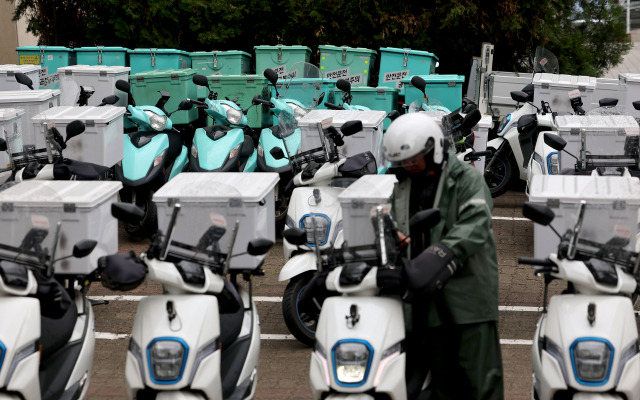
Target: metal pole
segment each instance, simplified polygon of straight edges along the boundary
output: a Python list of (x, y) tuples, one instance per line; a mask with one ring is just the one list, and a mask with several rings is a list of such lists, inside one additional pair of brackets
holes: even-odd
[(626, 0), (627, 4), (626, 15), (626, 33), (629, 34), (630, 34), (630, 4), (631, 0)]

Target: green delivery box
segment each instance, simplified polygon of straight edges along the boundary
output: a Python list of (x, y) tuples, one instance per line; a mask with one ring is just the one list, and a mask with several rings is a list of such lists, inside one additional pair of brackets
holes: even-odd
[[(196, 99), (196, 85), (191, 81), (196, 72), (192, 69), (189, 68), (185, 69), (170, 69), (166, 70), (142, 72), (128, 76), (133, 97), (137, 105), (147, 105), (154, 106), (160, 98), (160, 91), (169, 92), (170, 98), (164, 107), (168, 112), (172, 112), (176, 110), (181, 101), (189, 98)], [(184, 110), (178, 111), (170, 116), (173, 124), (187, 124), (195, 121), (198, 117), (198, 111), (195, 107), (190, 110)]]
[[(244, 111), (251, 106), (253, 97), (257, 95), (264, 100), (270, 100), (269, 83), (266, 78), (261, 75), (209, 75), (208, 78), (211, 91), (218, 94), (218, 99), (228, 99), (232, 100), (238, 98), (237, 102)], [(271, 119), (268, 107), (259, 105), (250, 108), (246, 115), (250, 128), (262, 128), (271, 126)], [(208, 118), (207, 124), (211, 124), (212, 119)], [(206, 91), (207, 88), (201, 88)]]
[(135, 74), (142, 72), (156, 70), (179, 69), (191, 68), (191, 60), (188, 52), (174, 49), (148, 48), (137, 48), (129, 51), (129, 61), (131, 69), (131, 74)]
[[(426, 94), (429, 99), (436, 100), (438, 105), (442, 105), (453, 111), (461, 107), (462, 103), (462, 86), (464, 82), (464, 76), (458, 75), (420, 75), (426, 82)], [(412, 86), (410, 82), (413, 75), (405, 78), (402, 81), (405, 87), (405, 104), (409, 105), (416, 100), (422, 99), (423, 95), (420, 90)]]
[(77, 65), (93, 65), (116, 66), (127, 66), (127, 53), (129, 49), (121, 47), (110, 47), (98, 46), (96, 47), (81, 47), (76, 49)]
[(41, 65), (39, 73), (40, 83), (40, 89), (59, 89), (59, 76), (57, 72), (58, 68), (64, 67), (76, 64), (76, 56), (74, 50), (66, 47), (58, 46), (26, 46), (17, 48), (20, 65), (28, 64)]
[(279, 45), (273, 46), (261, 45), (263, 46), (254, 46), (256, 65), (256, 74), (262, 75), (265, 69), (270, 68), (275, 70), (280, 78), (284, 77), (290, 68), (297, 62), (309, 62), (311, 51), (309, 47), (296, 45), (290, 46)]
[(408, 49), (409, 48), (380, 48), (380, 62), (378, 86), (383, 86), (396, 87), (400, 90), (399, 95), (404, 97), (405, 93), (403, 87), (402, 80), (413, 75), (427, 75), (435, 73), (436, 62), (438, 61), (438, 57), (431, 53), (424, 51)]
[(344, 46), (340, 47), (329, 45), (319, 46), (320, 56), (320, 68), (323, 73), (325, 78), (330, 80), (345, 79), (349, 81), (352, 86), (368, 86), (371, 74), (371, 70), (374, 64), (377, 55), (375, 51), (363, 48), (355, 48)]
[[(247, 52), (231, 50), (232, 51), (217, 51), (206, 52), (203, 51), (190, 53), (192, 68), (196, 70), (196, 73), (207, 76), (212, 75), (244, 75), (250, 73), (250, 65), (251, 55)], [(199, 86), (197, 89), (198, 93), (198, 98), (202, 99), (207, 96), (207, 89)]]

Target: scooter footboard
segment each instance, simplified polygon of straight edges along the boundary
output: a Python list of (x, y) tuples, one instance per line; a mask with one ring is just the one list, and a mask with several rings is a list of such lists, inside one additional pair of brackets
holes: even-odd
[[(162, 391), (176, 391), (188, 386), (193, 390), (201, 390), (210, 398), (221, 398), (222, 392), (220, 365), (220, 329), (217, 298), (209, 295), (193, 295), (171, 295), (151, 296), (144, 299), (139, 304), (134, 322), (125, 371), (127, 388), (130, 397), (134, 398), (137, 391), (146, 387)], [(201, 379), (201, 372), (207, 374), (207, 379)]]
[[(328, 297), (323, 304), (316, 332), (316, 347), (312, 356), (310, 381), (315, 399), (330, 389), (345, 394), (361, 394), (373, 389), (377, 392), (401, 394), (400, 398), (406, 395), (405, 370), (405, 355), (402, 343), (405, 337), (405, 328), (402, 303), (399, 299), (390, 297), (351, 296)], [(360, 367), (354, 370), (342, 359), (356, 352), (362, 361)]]

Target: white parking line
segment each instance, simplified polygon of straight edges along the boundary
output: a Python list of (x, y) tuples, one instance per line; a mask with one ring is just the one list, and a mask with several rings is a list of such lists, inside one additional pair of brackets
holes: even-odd
[(495, 220), (501, 220), (520, 221), (530, 221), (529, 219), (520, 217), (508, 217), (496, 216), (492, 216), (492, 219)]

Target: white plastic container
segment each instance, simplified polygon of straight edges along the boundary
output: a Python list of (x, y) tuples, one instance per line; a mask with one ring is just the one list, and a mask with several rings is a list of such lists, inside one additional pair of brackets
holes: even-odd
[[(604, 98), (614, 98), (619, 100), (617, 105), (627, 112), (630, 106), (632, 110), (633, 108), (630, 103), (626, 104), (627, 100), (626, 95), (627, 86), (624, 80), (607, 78), (596, 78), (596, 88), (592, 100), (591, 109), (599, 107), (599, 101)], [(638, 94), (640, 97), (640, 92)], [(639, 96), (638, 100), (640, 100)]]
[(367, 151), (371, 151), (374, 156), (379, 167), (384, 159), (381, 145), (383, 130), (383, 122), (387, 112), (381, 111), (328, 110), (312, 110), (297, 123), (301, 130), (301, 145), (302, 151), (308, 150), (322, 146), (317, 125), (319, 123), (331, 117), (332, 121), (332, 126), (339, 130), (340, 126), (347, 121), (360, 120), (363, 125), (363, 130), (351, 136), (344, 137), (344, 145), (338, 148), (340, 153), (346, 157), (352, 156)]
[(533, 74), (529, 73), (494, 71), (488, 75), (488, 93), (487, 95), (491, 109), (496, 116), (504, 116), (516, 110), (516, 103), (511, 97), (511, 91), (521, 91), (524, 87), (532, 82)]
[(117, 106), (126, 107), (127, 103), (127, 94), (115, 88), (115, 81), (120, 80), (129, 81), (130, 67), (98, 65), (74, 65), (57, 69), (60, 77), (60, 87), (61, 93), (60, 106), (77, 106), (81, 91), (81, 87), (95, 91), (88, 100), (88, 106), (98, 106), (104, 97), (115, 94), (120, 98), (116, 104)]
[[(577, 160), (566, 153), (568, 152), (579, 158), (584, 144), (584, 149), (594, 156), (618, 156), (629, 155), (629, 159), (634, 158), (633, 153), (638, 153), (638, 136), (640, 132), (640, 128), (634, 117), (626, 115), (594, 115), (582, 116), (569, 115), (556, 117), (556, 122), (560, 136), (567, 141), (565, 151), (559, 152), (559, 163), (560, 169), (573, 168)], [(608, 161), (603, 159), (599, 163)]]
[(632, 102), (640, 100), (640, 73), (621, 73), (618, 75), (620, 83), (625, 85), (626, 89), (626, 96), (621, 100), (619, 104), (624, 103), (626, 112), (630, 115), (640, 119), (640, 111), (634, 109)]
[(44, 148), (48, 124), (53, 123), (60, 133), (66, 138), (66, 127), (71, 121), (82, 120), (86, 126), (85, 131), (67, 142), (67, 147), (62, 154), (67, 158), (79, 161), (89, 162), (110, 167), (114, 165), (123, 158), (123, 116), (125, 112), (125, 107), (109, 106), (94, 107), (92, 106), (80, 107), (62, 106), (49, 109), (33, 117), (32, 121), (33, 129), (37, 136), (36, 144), (37, 148)]
[(548, 102), (553, 112), (573, 112), (570, 101), (569, 92), (578, 89), (582, 98), (582, 107), (585, 111), (589, 111), (593, 102), (593, 96), (596, 86), (596, 78), (587, 76), (578, 76), (562, 74), (536, 73), (533, 78), (534, 90), (534, 99), (533, 103), (539, 108), (542, 100)]
[(117, 202), (117, 195), (122, 186), (121, 182), (89, 181), (25, 181), (0, 192), (0, 227), (0, 243), (18, 246), (29, 230), (34, 226), (48, 226), (49, 231), (46, 243), (51, 243), (55, 230), (55, 224), (61, 220), (61, 235), (55, 255), (56, 259), (72, 254), (73, 246), (78, 242), (85, 239), (97, 240), (98, 244), (91, 254), (84, 258), (69, 258), (55, 263), (55, 273), (64, 275), (89, 274), (97, 267), (97, 260), (103, 256), (116, 253), (118, 249), (118, 221), (110, 214), (111, 203)]
[[(213, 225), (224, 228), (225, 232), (218, 241), (218, 251), (227, 254), (236, 220), (240, 223), (232, 254), (245, 253), (250, 240), (256, 238), (265, 238), (275, 241), (275, 220), (274, 189), (279, 179), (278, 173), (210, 173), (182, 172), (163, 186), (153, 195), (153, 200), (157, 207), (158, 223), (160, 229), (166, 232), (173, 210), (173, 205), (177, 202), (182, 205), (171, 239), (195, 247), (204, 233)], [(250, 270), (256, 268), (264, 258), (246, 254), (241, 256), (231, 258), (230, 269)], [(172, 246), (170, 250), (192, 255), (191, 251)]]
[[(561, 175), (535, 175), (529, 188), (529, 201), (549, 206), (556, 215), (551, 224), (561, 235), (565, 233), (567, 229), (572, 229), (576, 222), (578, 205), (582, 199), (603, 209), (601, 215), (615, 221), (616, 232), (624, 232), (629, 234), (630, 242), (626, 248), (634, 251), (638, 221), (638, 211), (640, 207), (640, 179), (622, 176), (599, 176), (595, 175), (587, 176)], [(556, 253), (559, 242), (558, 238), (549, 227), (534, 224), (534, 257), (539, 258), (548, 257), (550, 253)], [(613, 237), (615, 232), (608, 232), (601, 233), (608, 238)], [(600, 226), (608, 228), (613, 225), (604, 221)]]
[(10, 158), (9, 154), (13, 154), (22, 152), (22, 117), (24, 114), (24, 110), (20, 109), (9, 109), (0, 109), (0, 138), (4, 139), (7, 143), (8, 151), (0, 153), (0, 171), (7, 168), (10, 168)]
[[(489, 133), (493, 123), (492, 117), (489, 115), (483, 115), (477, 125), (473, 128), (474, 136), (474, 140), (473, 149), (477, 152), (485, 151)], [(473, 166), (480, 172), (484, 175), (485, 159), (487, 157), (481, 157), (480, 160), (473, 162)]]
[(390, 204), (397, 177), (390, 173), (389, 175), (366, 175), (361, 177), (337, 196), (342, 208), (342, 217), (344, 240), (350, 246), (370, 245), (375, 243), (375, 233), (371, 217), (372, 209), (378, 205), (385, 204)]
[(17, 82), (15, 78), (15, 73), (22, 73), (28, 76), (32, 81), (32, 86), (34, 90), (40, 89), (39, 80), (40, 82), (39, 73), (42, 68), (38, 65), (27, 65), (5, 64), (0, 66), (0, 91), (27, 90), (31, 90), (30, 88)]
[[(32, 117), (50, 108), (60, 106), (60, 90), (56, 89), (40, 89), (42, 90), (25, 91), (21, 90), (17, 91), (0, 91), (0, 109), (11, 108), (16, 108), (23, 109), (25, 112), (22, 118), (22, 142), (24, 147), (29, 147), (34, 150), (36, 149), (36, 135), (31, 122)], [(42, 146), (45, 143), (41, 142)]]

